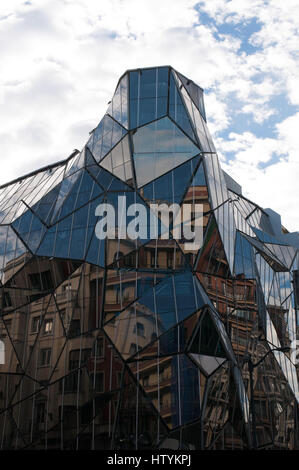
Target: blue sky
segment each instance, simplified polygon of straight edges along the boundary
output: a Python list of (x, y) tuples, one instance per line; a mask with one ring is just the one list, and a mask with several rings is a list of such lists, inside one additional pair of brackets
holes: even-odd
[(170, 64), (204, 88), (208, 122), (223, 168), (242, 184), (244, 194), (264, 207), (271, 207), (282, 215), (282, 222), (291, 231), (299, 230), (298, 193), (299, 161), (297, 148), (299, 141), (298, 32), (299, 0), (278, 1), (274, 0), (150, 0), (33, 0), (29, 1), (5, 0), (0, 3), (0, 38), (2, 46), (0, 53), (0, 155), (1, 163), (0, 184), (36, 168), (67, 157), (74, 148), (82, 148), (88, 138), (88, 132), (93, 129), (105, 112), (119, 77), (126, 69)]

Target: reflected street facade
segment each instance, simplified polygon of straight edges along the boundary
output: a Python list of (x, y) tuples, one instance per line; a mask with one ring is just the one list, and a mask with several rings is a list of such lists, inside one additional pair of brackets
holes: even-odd
[[(81, 151), (76, 150), (65, 160), (36, 171), (0, 187), (0, 347), (0, 449), (180, 449), (245, 450), (250, 448), (285, 450), (298, 449), (298, 377), (295, 351), (298, 328), (298, 289), (299, 236), (282, 226), (279, 214), (259, 206), (245, 197), (239, 184), (221, 169), (215, 147), (208, 129), (202, 88), (169, 66), (126, 71), (120, 79), (106, 113)], [(117, 235), (122, 231), (118, 209), (118, 196), (126, 196), (127, 205), (141, 203), (150, 219), (152, 204), (202, 205), (203, 244), (198, 251), (173, 236), (131, 240)], [(96, 207), (107, 202), (116, 209), (116, 238), (99, 240), (96, 235)], [(249, 361), (256, 364), (250, 381)], [(193, 227), (198, 213), (193, 212)]]

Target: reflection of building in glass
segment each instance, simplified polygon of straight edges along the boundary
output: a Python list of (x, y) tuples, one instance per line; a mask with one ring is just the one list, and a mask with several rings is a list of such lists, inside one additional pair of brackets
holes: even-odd
[[(66, 160), (30, 174), (0, 188), (0, 243), (1, 299), (0, 338), (5, 344), (5, 364), (0, 365), (0, 409), (1, 449), (131, 449), (154, 448), (191, 449), (244, 449), (252, 447), (252, 436), (256, 435), (258, 448), (297, 449), (297, 405), (299, 397), (296, 368), (290, 352), (276, 349), (291, 346), (296, 339), (298, 298), (298, 235), (289, 233), (281, 225), (279, 216), (269, 209), (264, 210), (244, 197), (240, 186), (221, 170), (214, 145), (207, 128), (202, 89), (170, 67), (127, 71), (121, 78), (107, 112), (81, 152), (76, 151)], [(118, 225), (117, 197), (126, 196), (127, 207), (134, 203), (142, 204), (150, 217), (149, 203), (203, 204), (203, 244), (199, 252), (185, 249), (184, 240), (118, 238), (99, 241), (95, 234), (97, 206), (106, 201), (114, 206)], [(256, 363), (268, 353), (267, 357), (253, 371), (253, 395), (250, 389), (248, 356)], [(123, 226), (116, 226), (116, 234), (123, 230)]]

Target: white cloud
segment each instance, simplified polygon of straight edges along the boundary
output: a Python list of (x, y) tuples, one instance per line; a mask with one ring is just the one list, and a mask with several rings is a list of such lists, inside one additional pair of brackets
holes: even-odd
[[(298, 191), (299, 171), (298, 144), (299, 112), (277, 125), (277, 139), (263, 139), (255, 137), (252, 133), (237, 134), (231, 133), (227, 142), (220, 142), (221, 154), (235, 153), (235, 158), (226, 163), (222, 157), (222, 167), (243, 186), (243, 194), (263, 207), (270, 207), (282, 215), (282, 223), (291, 231), (298, 231)], [(258, 167), (260, 163), (269, 161), (274, 156), (282, 155), (274, 163), (262, 169)]]
[[(299, 4), (297, 0), (285, 2), (268, 2), (261, 0), (206, 0), (199, 3), (195, 0), (57, 0), (37, 0), (0, 2), (0, 40), (5, 46), (0, 49), (0, 104), (0, 157), (2, 165), (0, 183), (16, 177), (37, 167), (66, 157), (76, 148), (82, 148), (88, 137), (88, 131), (96, 126), (106, 109), (119, 77), (126, 69), (140, 67), (170, 64), (206, 89), (206, 107), (211, 130), (219, 147), (222, 160), (229, 155), (233, 158), (226, 169), (241, 179), (244, 188), (259, 185), (256, 194), (259, 203), (269, 200), (262, 193), (264, 186), (262, 180), (278, 179), (279, 171), (287, 178), (288, 171), (293, 182), (297, 173), (294, 149), (298, 147), (298, 132), (292, 119), (283, 121), (277, 128), (277, 138), (259, 138), (244, 128), (243, 132), (236, 133), (233, 128), (236, 113), (246, 114), (250, 120), (262, 123), (274, 115), (278, 117), (281, 113), (271, 101), (277, 94), (284, 94), (291, 105), (299, 102), (297, 57)], [(245, 24), (255, 17), (261, 27), (248, 41), (258, 49), (253, 53), (240, 52), (241, 40), (234, 34), (217, 34), (217, 25), (226, 24), (238, 29), (238, 22)], [(288, 204), (291, 192), (296, 201), (295, 187), (288, 188), (285, 196), (281, 196), (276, 210), (283, 206), (288, 220), (299, 227), (299, 218)], [(216, 21), (216, 25), (203, 24), (200, 19), (200, 12), (210, 13)], [(231, 132), (226, 143), (218, 135), (225, 129)], [(286, 156), (278, 163), (273, 164), (273, 157), (280, 158), (280, 154)], [(261, 162), (270, 166), (262, 170), (259, 166)], [(233, 98), (235, 108), (229, 108)], [(265, 193), (271, 194), (269, 187)]]

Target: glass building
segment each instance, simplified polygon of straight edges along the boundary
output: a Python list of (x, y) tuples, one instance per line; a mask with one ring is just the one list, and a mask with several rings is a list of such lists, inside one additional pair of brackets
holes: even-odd
[[(169, 66), (127, 71), (120, 79), (107, 112), (81, 152), (75, 151), (65, 160), (34, 172), (0, 187), (0, 272), (1, 276), (0, 359), (0, 448), (5, 449), (289, 449), (298, 448), (297, 412), (299, 396), (295, 354), (297, 319), (299, 235), (288, 232), (281, 224), (280, 216), (270, 209), (265, 210), (243, 196), (241, 187), (221, 169), (214, 144), (208, 131), (202, 89)], [(162, 237), (138, 239), (122, 238), (98, 240), (95, 231), (97, 222), (96, 209), (100, 203), (112, 204), (118, 217), (117, 196), (126, 196), (127, 204), (140, 203), (150, 217), (150, 203), (203, 204), (203, 243), (199, 251), (188, 250), (182, 240)], [(117, 216), (117, 235), (124, 229)]]

